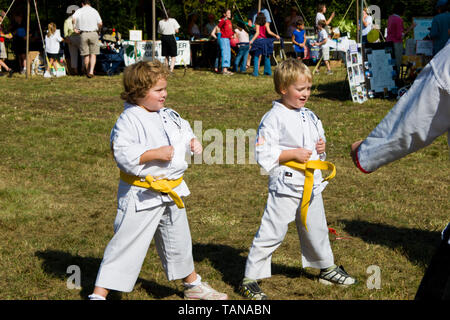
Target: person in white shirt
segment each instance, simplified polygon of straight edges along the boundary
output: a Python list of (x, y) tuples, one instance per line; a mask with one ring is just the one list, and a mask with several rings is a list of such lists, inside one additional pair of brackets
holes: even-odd
[(98, 31), (102, 26), (102, 20), (97, 10), (91, 7), (90, 0), (82, 0), (81, 3), (82, 7), (73, 13), (73, 23), (75, 32), (80, 33), (80, 54), (83, 58), (87, 76), (88, 78), (92, 78), (94, 75), (94, 71), (96, 63), (96, 57), (100, 52)]
[(373, 26), (373, 20), (372, 16), (368, 14), (368, 8), (364, 8), (363, 11), (363, 18), (362, 20), (364, 28), (363, 28), (361, 33), (362, 35), (362, 43), (367, 43), (367, 37), (368, 33), (372, 30)]
[(48, 26), (48, 30), (45, 39), (45, 46), (46, 54), (49, 60), (46, 71), (45, 70), (44, 77), (47, 78), (51, 78), (50, 69), (52, 65), (56, 73), (58, 66), (58, 62), (60, 58), (59, 51), (60, 53), (60, 44), (63, 40), (60, 34), (60, 29), (57, 30), (55, 23), (51, 22)]
[[(274, 83), (276, 92), (280, 95), (281, 99), (273, 102), (272, 109), (264, 115), (258, 128), (255, 151), (255, 157), (258, 164), (269, 173), (268, 196), (260, 227), (255, 236), (247, 258), (244, 277), (240, 286), (240, 294), (254, 300), (267, 300), (266, 296), (258, 285), (257, 280), (271, 277), (271, 259), (274, 252), (281, 244), (285, 237), (290, 223), (295, 221), (301, 247), (302, 266), (321, 269), (319, 281), (325, 284), (352, 285), (357, 281), (347, 274), (343, 268), (335, 265), (333, 253), (330, 245), (323, 201), (321, 195), (329, 181), (323, 181), (321, 171), (312, 169), (304, 170), (295, 169), (292, 164), (302, 165), (323, 165), (326, 158), (326, 141), (322, 122), (311, 110), (305, 107), (311, 92), (312, 78), (311, 71), (299, 60), (290, 58), (278, 64), (274, 73)], [(304, 197), (309, 205), (307, 215), (304, 215)]]
[(164, 106), (167, 95), (167, 80), (169, 72), (166, 66), (156, 59), (154, 62), (140, 61), (126, 68), (123, 75), (124, 90), (120, 97), (125, 100), (124, 109), (113, 127), (110, 137), (110, 146), (117, 165), (120, 170), (120, 178), (117, 197), (118, 208), (114, 226), (114, 235), (106, 247), (98, 273), (93, 294), (88, 297), (92, 300), (105, 300), (110, 290), (130, 292), (134, 287), (150, 244), (153, 239), (164, 270), (168, 280), (184, 279), (184, 298), (194, 300), (226, 300), (228, 296), (213, 289), (196, 274), (192, 252), (192, 241), (186, 211), (182, 197), (188, 196), (190, 192), (182, 177), (188, 166), (185, 157), (187, 153), (198, 154), (202, 152), (202, 146), (194, 134), (188, 122), (175, 111)]
[[(351, 156), (356, 167), (366, 174), (373, 172), (386, 165), (428, 146), (438, 137), (446, 133), (449, 147), (450, 143), (450, 39), (444, 48), (426, 65), (407, 92), (364, 140), (354, 142), (351, 146)], [(416, 299), (429, 299), (438, 300), (450, 298), (450, 222), (441, 233), (441, 242), (427, 269), (416, 294)], [(411, 175), (418, 174), (412, 170)], [(422, 176), (427, 174), (422, 172)]]
[(319, 21), (323, 20), (325, 21), (325, 25), (328, 26), (331, 22), (335, 15), (335, 12), (332, 12), (332, 13), (329, 18), (330, 19), (326, 19), (325, 14), (327, 9), (325, 4), (319, 4), (317, 8), (317, 12), (315, 20), (315, 26), (317, 31), (317, 29)]
[(249, 41), (249, 34), (239, 25), (234, 25), (234, 30), (236, 38), (237, 36), (238, 42), (237, 44), (238, 48), (238, 52), (235, 59), (234, 64), (234, 71), (237, 72), (245, 72), (247, 68), (247, 66), (246, 68), (247, 60), (250, 48)]
[(158, 31), (161, 35), (162, 57), (164, 55), (167, 66), (171, 65), (170, 66), (170, 72), (173, 72), (175, 65), (175, 58), (178, 54), (177, 55), (177, 50), (176, 33), (178, 33), (180, 26), (176, 19), (172, 18), (170, 14), (169, 10), (167, 10), (167, 16), (159, 21), (158, 26)]

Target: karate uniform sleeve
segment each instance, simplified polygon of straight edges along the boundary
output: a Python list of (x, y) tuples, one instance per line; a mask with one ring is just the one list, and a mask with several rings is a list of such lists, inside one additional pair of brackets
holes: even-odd
[(136, 126), (133, 122), (133, 119), (122, 113), (111, 132), (110, 140), (111, 148), (113, 152), (114, 158), (120, 170), (132, 175), (139, 176), (140, 173), (144, 166), (139, 164), (141, 155), (150, 148), (140, 143), (137, 139), (138, 136)]
[(182, 131), (184, 135), (186, 140), (185, 139), (186, 149), (186, 153), (193, 155), (193, 151), (192, 153), (191, 150), (190, 143), (193, 138), (197, 138), (193, 132), (193, 131), (188, 121), (183, 119), (181, 119)]
[(382, 166), (401, 158), (430, 144), (439, 136), (450, 130), (450, 107), (449, 88), (444, 87), (449, 77), (450, 71), (450, 64), (444, 60), (450, 49), (447, 44), (447, 52), (442, 52), (441, 58), (443, 62), (436, 60), (435, 68), (432, 60), (422, 71), (406, 94), (397, 103), (386, 116), (361, 144), (356, 155), (357, 166), (364, 172), (371, 172)]
[(258, 164), (265, 170), (269, 172), (279, 165), (279, 159), (281, 152), (279, 137), (280, 128), (280, 124), (275, 116), (270, 114), (264, 117), (258, 129), (256, 142), (255, 149), (255, 157)]
[[(319, 137), (322, 138), (325, 143), (326, 143), (325, 131), (324, 130), (323, 125), (320, 119), (318, 117), (317, 128), (319, 135)], [(320, 160), (325, 161), (326, 159), (326, 152), (323, 153), (319, 155)]]

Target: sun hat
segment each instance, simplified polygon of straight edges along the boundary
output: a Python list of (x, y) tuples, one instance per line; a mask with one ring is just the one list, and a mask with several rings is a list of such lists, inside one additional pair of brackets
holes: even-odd
[(67, 8), (66, 12), (67, 14), (71, 14), (74, 10), (75, 11), (79, 9), (79, 6), (75, 5), (69, 5)]

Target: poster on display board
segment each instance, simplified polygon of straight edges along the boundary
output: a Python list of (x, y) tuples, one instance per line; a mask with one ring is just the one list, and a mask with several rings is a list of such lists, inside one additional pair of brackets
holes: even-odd
[(366, 78), (368, 79), (368, 93), (371, 98), (381, 94), (386, 98), (391, 93), (396, 95), (398, 89), (395, 83), (395, 79), (397, 75), (396, 68), (396, 62), (393, 56), (394, 52), (393, 46), (391, 42), (386, 42), (382, 43), (369, 43), (364, 45), (364, 65)]
[(362, 103), (368, 100), (368, 91), (366, 85), (363, 63), (362, 49), (360, 44), (353, 43), (355, 44), (350, 44), (348, 49), (346, 53), (346, 61), (347, 75), (349, 83), (350, 91), (353, 103), (354, 102)]
[(413, 19), (413, 23), (417, 24), (414, 28), (414, 40), (424, 40), (430, 33), (433, 17), (414, 17)]
[[(123, 41), (124, 55), (124, 59), (125, 67), (139, 61), (152, 61), (152, 47), (153, 41)], [(191, 55), (190, 49), (190, 45), (189, 41), (177, 41), (177, 56), (175, 61), (175, 65), (190, 65)], [(161, 55), (161, 41), (155, 41), (155, 59), (163, 62), (165, 61), (165, 57)]]

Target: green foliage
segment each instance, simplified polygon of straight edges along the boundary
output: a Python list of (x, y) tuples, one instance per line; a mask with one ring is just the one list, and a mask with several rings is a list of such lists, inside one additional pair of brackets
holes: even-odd
[(356, 33), (357, 27), (353, 20), (345, 19), (346, 20), (342, 20), (338, 25), (339, 29), (341, 34), (348, 32), (350, 33), (350, 38), (354, 39), (356, 37)]

